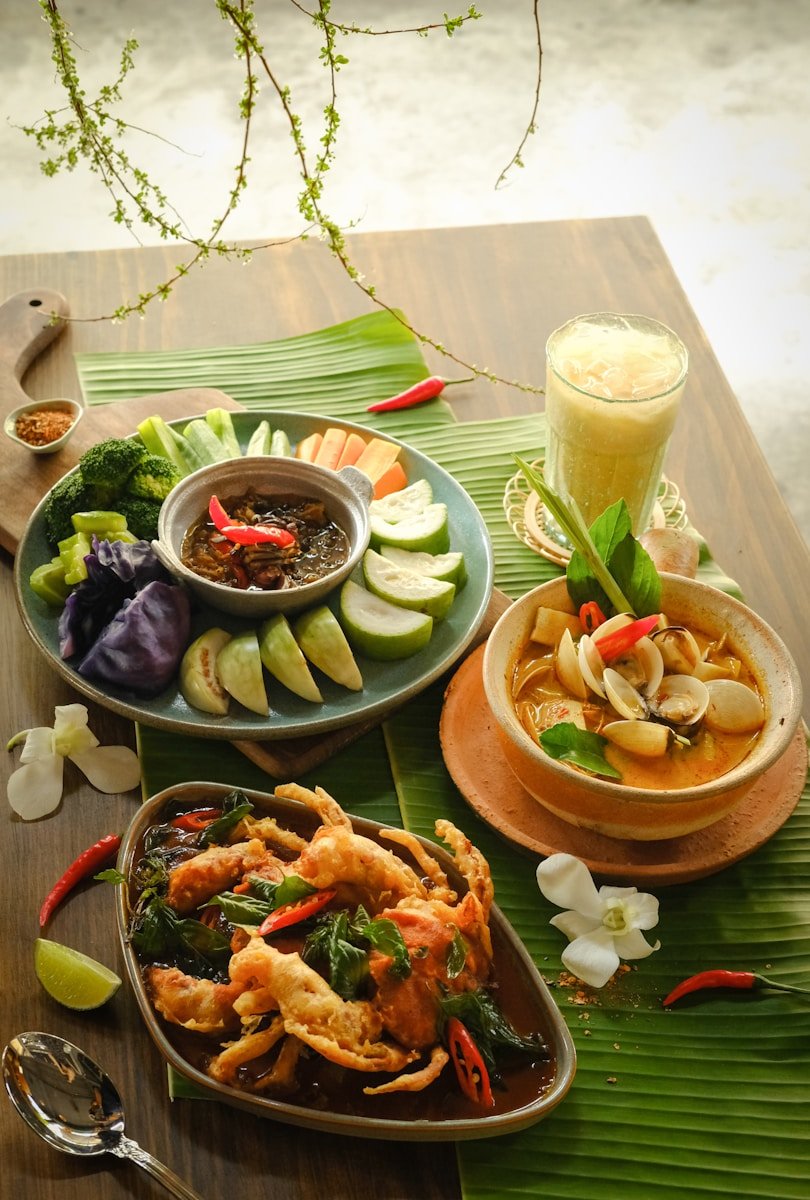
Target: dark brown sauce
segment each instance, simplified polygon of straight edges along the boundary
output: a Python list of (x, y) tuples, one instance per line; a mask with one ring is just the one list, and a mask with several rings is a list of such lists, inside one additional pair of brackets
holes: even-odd
[(300, 586), (320, 580), (344, 564), (348, 560), (350, 545), (346, 533), (330, 518), (322, 501), (312, 498), (293, 495), (262, 495), (251, 489), (242, 495), (223, 499), (222, 504), (233, 524), (274, 526), (291, 533), (296, 540), (291, 546), (279, 547), (271, 543), (246, 546), (235, 545), (216, 529), (206, 510), (190, 527), (184, 537), (181, 549), (181, 562), (200, 576), (236, 589), (265, 591)]
[[(358, 1117), (413, 1122), (466, 1120), (511, 1113), (532, 1104), (551, 1087), (557, 1072), (547, 1020), (537, 994), (527, 984), (525, 966), (493, 922), (493, 998), (512, 1027), (523, 1036), (540, 1033), (548, 1051), (539, 1048), (537, 1059), (511, 1055), (498, 1062), (502, 1080), (492, 1082), (494, 1107), (484, 1108), (467, 1099), (459, 1089), (452, 1062), (448, 1062), (438, 1079), (422, 1092), (400, 1092), (375, 1096), (364, 1096), (362, 1088), (378, 1086), (392, 1077), (388, 1074), (360, 1072), (340, 1067), (305, 1047), (296, 1067), (294, 1091), (269, 1090), (251, 1094), (316, 1111)], [(207, 1063), (233, 1035), (218, 1037), (199, 1035), (166, 1021), (153, 1011), (153, 1016), (167, 1041), (184, 1061), (205, 1075)], [(273, 945), (282, 952), (299, 952), (304, 939), (292, 930), (273, 938)], [(177, 845), (179, 859), (187, 856), (181, 848), (194, 840), (172, 828), (160, 845)], [(319, 822), (304, 814), (303, 822), (280, 822), (309, 838)], [(273, 1064), (275, 1049), (266, 1059), (249, 1064), (253, 1077)], [(144, 839), (158, 827), (152, 825), (141, 840), (132, 861), (135, 866), (144, 853)], [(397, 856), (418, 870), (404, 847), (396, 846)], [(466, 887), (461, 879), (450, 878), (462, 896)], [(426, 1066), (425, 1056), (409, 1069), (418, 1070)], [(176, 806), (165, 817), (169, 822), (178, 810)], [(137, 892), (131, 887), (131, 902), (137, 898)]]

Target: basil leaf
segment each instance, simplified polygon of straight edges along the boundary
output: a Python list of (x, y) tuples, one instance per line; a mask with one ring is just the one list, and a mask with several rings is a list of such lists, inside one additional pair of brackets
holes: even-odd
[(253, 810), (253, 805), (242, 792), (233, 791), (224, 798), (222, 815), (207, 825), (199, 837), (199, 846), (204, 848), (214, 844), (221, 844), (226, 841), (231, 830), (246, 816)]
[[(632, 535), (630, 518), (625, 501), (621, 500), (607, 508), (593, 523), (588, 532), (602, 560), (637, 617), (645, 616), (660, 610), (661, 581), (650, 556)], [(606, 614), (617, 611), (584, 556), (575, 550), (566, 569), (566, 578), (569, 595), (577, 608), (588, 601), (595, 600)]]
[(449, 979), (455, 979), (462, 971), (466, 963), (467, 953), (466, 945), (461, 934), (457, 926), (454, 930), (453, 939), (448, 951), (446, 967), (447, 975)]
[(560, 722), (540, 734), (539, 741), (545, 752), (554, 759), (569, 762), (597, 775), (603, 775), (621, 780), (621, 773), (609, 763), (604, 755), (604, 747), (608, 744), (607, 739), (598, 734), (581, 729), (572, 722)]
[(319, 890), (296, 874), (287, 875), (276, 887), (272, 902), (273, 910), (299, 900)]
[(115, 868), (109, 868), (96, 873), (93, 877), (94, 880), (118, 884), (127, 883), (126, 875)]
[(302, 959), (307, 963), (325, 968), (331, 988), (345, 1000), (355, 999), (364, 987), (369, 977), (368, 958), (364, 950), (352, 944), (347, 910), (327, 914), (318, 921), (315, 928), (306, 938), (302, 952)]
[(212, 905), (218, 906), (225, 917), (230, 923), (257, 926), (269, 915), (275, 906), (267, 901), (247, 894), (239, 894), (231, 892), (224, 892), (213, 896), (202, 908)]
[(540, 1034), (536, 1033), (526, 1036), (518, 1034), (486, 990), (479, 990), (456, 993), (447, 993), (440, 998), (440, 1010), (445, 1021), (452, 1017), (459, 1019), (471, 1034), (493, 1078), (497, 1079), (496, 1059), (504, 1050), (531, 1057), (537, 1060), (547, 1060), (549, 1056), (548, 1047)]
[(397, 978), (407, 978), (411, 972), (410, 956), (399, 927), (390, 918), (377, 918), (366, 923), (359, 934), (372, 945), (378, 952), (392, 958), (390, 974)]

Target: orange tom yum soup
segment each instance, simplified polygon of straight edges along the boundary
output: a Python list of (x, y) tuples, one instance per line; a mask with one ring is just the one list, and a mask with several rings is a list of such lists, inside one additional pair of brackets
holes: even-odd
[(539, 607), (532, 632), (515, 663), (510, 687), (518, 718), (532, 739), (562, 721), (605, 737), (604, 757), (621, 775), (622, 784), (641, 788), (676, 789), (695, 786), (721, 777), (745, 758), (765, 721), (764, 705), (751, 669), (736, 652), (727, 634), (712, 639), (699, 629), (669, 623), (664, 613), (652, 631), (618, 656), (601, 656), (600, 641), (634, 620), (628, 613), (614, 616), (590, 634), (583, 633), (578, 617)]

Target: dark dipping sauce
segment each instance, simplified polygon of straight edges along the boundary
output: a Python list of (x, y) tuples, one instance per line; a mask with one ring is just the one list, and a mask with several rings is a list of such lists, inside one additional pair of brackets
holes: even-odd
[(347, 562), (350, 550), (349, 539), (343, 530), (331, 520), (322, 501), (314, 498), (286, 494), (267, 496), (250, 489), (245, 494), (221, 500), (233, 524), (276, 526), (292, 534), (296, 540), (292, 545), (281, 547), (269, 542), (250, 546), (236, 545), (217, 530), (206, 511), (187, 531), (183, 540), (180, 557), (185, 566), (199, 576), (232, 588), (264, 591), (301, 586), (320, 580)]
[[(363, 1095), (363, 1087), (379, 1085), (392, 1077), (384, 1072), (366, 1073), (342, 1067), (305, 1048), (296, 1065), (294, 1090), (275, 1089), (255, 1094), (246, 1088), (246, 1096), (300, 1106), (311, 1111), (404, 1122), (440, 1122), (486, 1118), (515, 1112), (534, 1103), (548, 1091), (558, 1073), (548, 1026), (539, 997), (528, 984), (525, 967), (507, 940), (500, 935), (496, 922), (492, 922), (493, 964), (491, 994), (501, 1012), (520, 1035), (539, 1034), (546, 1046), (538, 1048), (537, 1058), (506, 1054), (499, 1060), (500, 1080), (492, 1079), (493, 1107), (477, 1106), (461, 1092), (452, 1062), (447, 1063), (438, 1079), (421, 1092), (398, 1092), (374, 1096)], [(201, 1035), (164, 1020), (153, 1008), (150, 1016), (180, 1058), (205, 1076), (207, 1062), (238, 1034)], [(134, 868), (144, 852), (144, 839), (167, 848), (176, 847), (171, 866), (197, 853), (194, 836), (180, 832), (169, 824), (174, 816), (188, 807), (167, 810), (167, 824), (148, 828), (133, 858)], [(300, 952), (308, 926), (300, 934), (297, 928), (284, 929), (269, 939), (274, 947), (284, 953)], [(242, 1069), (245, 1079), (261, 1074), (275, 1057), (277, 1046), (266, 1059), (259, 1058)], [(305, 819), (300, 825), (284, 819), (281, 823), (308, 838), (318, 824), (317, 817), (310, 826)], [(389, 845), (398, 857), (418, 871), (417, 866), (404, 847)], [(450, 883), (463, 896), (467, 885), (448, 871)], [(173, 966), (172, 962), (143, 961), (142, 966)], [(404, 1070), (411, 1071), (425, 1067), (426, 1056)], [(222, 916), (218, 928), (227, 933), (231, 928)], [(137, 890), (131, 885), (131, 905), (137, 900)], [(210, 1085), (217, 1089), (226, 1086), (209, 1079)], [(150, 992), (144, 981), (144, 994)]]

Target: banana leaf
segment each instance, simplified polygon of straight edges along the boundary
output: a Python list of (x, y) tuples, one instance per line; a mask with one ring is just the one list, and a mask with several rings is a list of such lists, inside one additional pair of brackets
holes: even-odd
[[(810, 788), (789, 820), (765, 846), (740, 863), (702, 881), (661, 891), (660, 949), (585, 1005), (560, 982), (564, 937), (547, 923), (554, 912), (535, 883), (536, 858), (503, 840), (467, 807), (444, 767), (437, 735), (445, 679), (300, 782), (319, 783), (359, 814), (431, 837), (436, 816), (449, 817), (479, 845), (491, 864), (498, 900), (553, 990), (576, 1043), (580, 1065), (570, 1094), (546, 1121), (515, 1136), (460, 1144), (457, 1150), (464, 1200), (500, 1200), (529, 1195), (551, 1200), (641, 1200), (715, 1195), (797, 1200), (810, 1194), (810, 1145), (806, 1118), (810, 1089), (810, 1003), (790, 994), (717, 993), (702, 1002), (664, 1011), (660, 1000), (680, 978), (711, 967), (751, 969), (788, 983), (810, 985)], [(189, 384), (218, 387), (249, 407), (295, 408), (375, 424), (364, 405), (407, 386), (428, 373), (417, 347), (388, 314), (373, 314), (318, 333), (257, 347), (151, 354), (83, 355), (78, 364), (86, 399), (94, 404)], [(545, 440), (542, 415), (454, 425), (450, 408), (440, 401), (380, 418), (379, 427), (412, 443), (453, 473), (478, 504), (491, 534), (498, 586), (514, 597), (560, 572), (515, 538), (503, 513), (503, 491), (515, 468), (511, 454), (539, 457)], [(146, 795), (180, 780), (202, 779), (270, 790), (275, 782), (231, 746), (142, 727), (138, 731)], [(726, 590), (739, 592), (702, 543), (699, 577)], [(172, 1080), (173, 1095), (192, 1095), (181, 1081)]]

